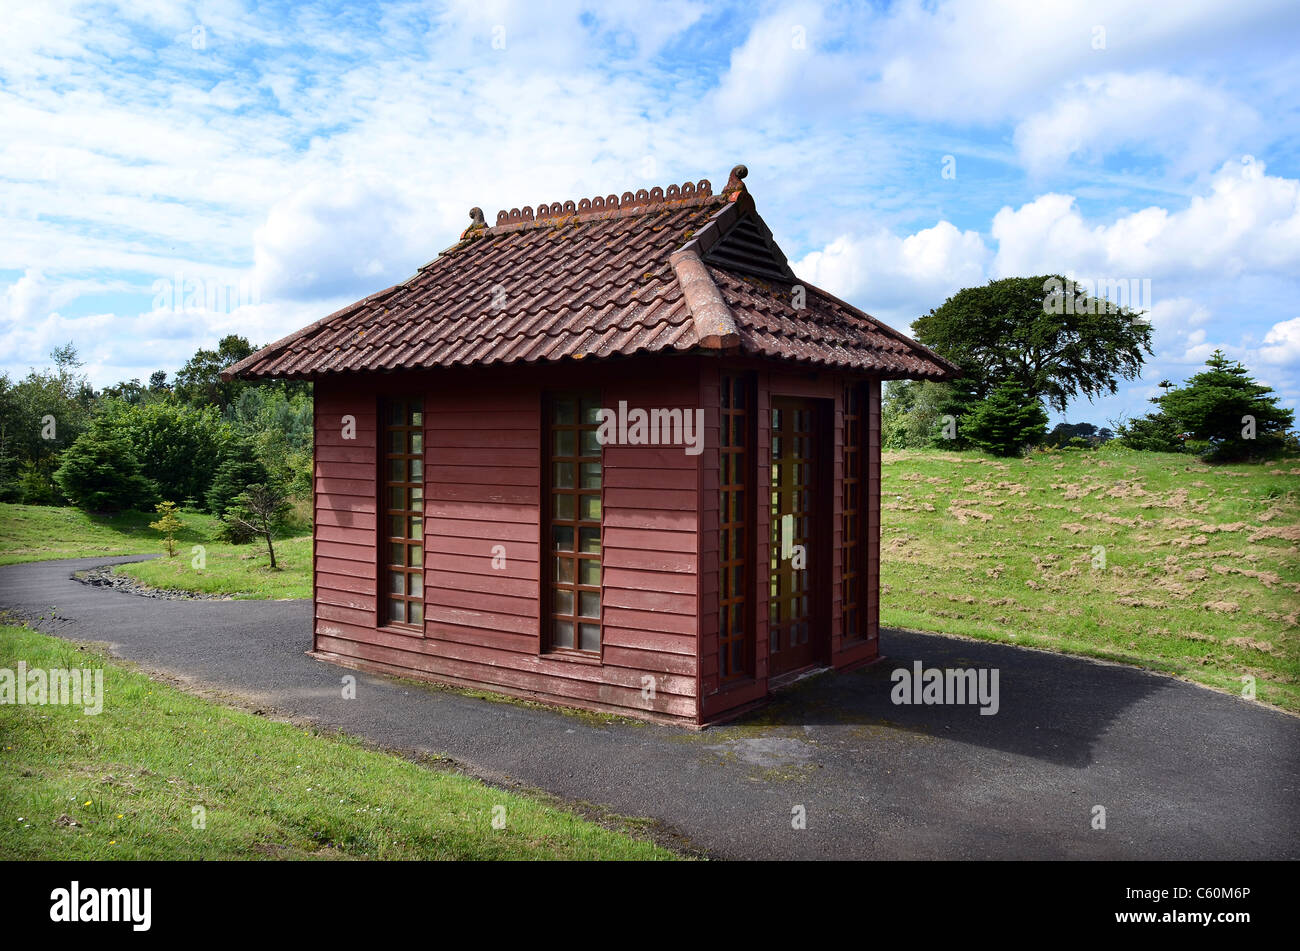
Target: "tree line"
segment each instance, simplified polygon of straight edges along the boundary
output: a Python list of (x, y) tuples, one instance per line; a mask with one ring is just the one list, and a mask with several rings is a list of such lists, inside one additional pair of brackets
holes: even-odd
[(1292, 411), (1281, 407), (1272, 389), (1255, 381), (1244, 366), (1216, 350), (1203, 369), (1180, 386), (1163, 380), (1154, 413), (1100, 427), (1087, 423), (1062, 423), (1048, 433), (1049, 409), (1063, 413), (1072, 399), (1115, 394), (1120, 381), (1137, 379), (1151, 348), (1151, 328), (1141, 313), (1089, 295), (1083, 286), (1058, 275), (993, 280), (986, 286), (963, 289), (913, 323), (915, 338), (955, 365), (959, 374), (951, 381), (892, 381), (885, 386), (880, 435), (883, 448), (977, 448), (1002, 456), (1017, 455), (1034, 446), (1092, 448), (1113, 439), (1132, 450), (1191, 453), (1213, 461), (1261, 459), (1299, 450)]
[(220, 379), (220, 370), (257, 350), (246, 338), (232, 334), (222, 339), (215, 350), (200, 348), (169, 383), (165, 370), (154, 371), (146, 385), (135, 379), (95, 390), (81, 371), (82, 364), (72, 343), (51, 352), (53, 367), (35, 370), (16, 382), (0, 374), (0, 501), (47, 505), (72, 504), (89, 511), (147, 510), (167, 502), (221, 516), (228, 540), (245, 541), (267, 521), (255, 509), (270, 496), (271, 521), (283, 521), (294, 499), (310, 499), (312, 484), (313, 409), (310, 383), (279, 381), (263, 383)]

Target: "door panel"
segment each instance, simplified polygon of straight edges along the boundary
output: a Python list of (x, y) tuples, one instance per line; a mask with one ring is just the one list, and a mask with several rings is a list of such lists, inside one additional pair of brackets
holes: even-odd
[(770, 675), (776, 675), (810, 665), (823, 653), (818, 633), (823, 631), (820, 586), (814, 581), (830, 567), (820, 563), (824, 558), (822, 540), (824, 520), (820, 516), (826, 493), (820, 492), (820, 461), (819, 416), (816, 402), (807, 399), (773, 398), (771, 413), (771, 448), (769, 620)]

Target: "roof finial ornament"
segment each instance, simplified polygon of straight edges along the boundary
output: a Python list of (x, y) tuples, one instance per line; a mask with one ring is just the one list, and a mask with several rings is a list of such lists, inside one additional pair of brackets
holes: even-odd
[(729, 194), (733, 192), (746, 191), (742, 181), (748, 174), (748, 170), (746, 166), (742, 164), (738, 164), (731, 170), (729, 178), (723, 190), (723, 194)]
[(471, 220), (471, 224), (461, 235), (461, 240), (477, 235), (487, 229), (487, 227), (482, 209), (478, 207), (474, 207), (470, 209), (469, 216)]

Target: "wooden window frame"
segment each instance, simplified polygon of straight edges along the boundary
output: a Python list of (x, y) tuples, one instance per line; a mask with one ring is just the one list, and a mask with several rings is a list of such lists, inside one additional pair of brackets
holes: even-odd
[[(382, 397), (379, 402), (379, 485), (377, 537), (377, 626), (408, 632), (425, 632), (425, 611), (424, 566), (425, 561), (424, 458), (425, 457), (423, 396)], [(401, 571), (404, 581), (402, 594), (391, 591), (390, 574)], [(406, 479), (392, 480), (392, 463), (403, 461)], [(393, 433), (406, 433), (402, 452), (392, 451)], [(399, 508), (392, 505), (392, 489), (403, 489), (405, 506)], [(403, 518), (405, 528), (401, 538), (390, 531), (393, 518)], [(401, 601), (404, 605), (402, 619), (392, 617), (390, 601)], [(395, 564), (392, 554), (395, 545), (402, 545), (403, 565)], [(403, 423), (393, 424), (391, 415), (396, 406), (402, 406)], [(411, 521), (419, 519), (419, 536), (411, 537)], [(411, 592), (413, 576), (418, 582), (415, 593)], [(412, 622), (413, 605), (420, 618)], [(411, 422), (413, 414), (418, 414), (419, 422)], [(419, 479), (413, 474), (418, 467)]]
[[(757, 431), (757, 389), (752, 373), (724, 371), (720, 376), (719, 437), (719, 558), (718, 673), (720, 686), (741, 682), (756, 676), (756, 614), (754, 573), (757, 560), (754, 472)], [(729, 609), (740, 609), (742, 617), (739, 632), (729, 620)], [(738, 518), (730, 496), (740, 492), (742, 501)], [(736, 663), (734, 653), (738, 643), (741, 651), (740, 663)], [(744, 441), (736, 446), (732, 441), (737, 431)], [(738, 551), (734, 541), (738, 529), (742, 542)], [(743, 396), (744, 406), (736, 407), (736, 394)], [(740, 584), (734, 583), (739, 568)]]
[(866, 383), (852, 382), (844, 387), (842, 415), (841, 550), (840, 594), (841, 598), (841, 635), (846, 640), (855, 642), (867, 639), (867, 600), (865, 587), (868, 572), (863, 560), (869, 553), (866, 543), (866, 521), (868, 509), (869, 465), (866, 425), (869, 413), (869, 389)]
[[(595, 454), (583, 450), (583, 432), (591, 432), (593, 441), (600, 424), (582, 419), (584, 405), (598, 409), (603, 406), (600, 389), (547, 391), (542, 400), (543, 427), (542, 456), (543, 460), (541, 538), (539, 576), (541, 580), (540, 653), (550, 657), (599, 662), (603, 659), (604, 637), (604, 590), (605, 568), (603, 527), (605, 478), (604, 447), (597, 442)], [(556, 423), (554, 417), (556, 404), (571, 400), (575, 410), (573, 423)], [(560, 432), (573, 432), (573, 455), (564, 455), (556, 452), (556, 434)], [(598, 519), (582, 518), (582, 497), (597, 496), (600, 512)], [(557, 526), (572, 529), (572, 549), (556, 549), (554, 539)], [(599, 487), (583, 486), (583, 465), (599, 465)], [(597, 617), (580, 614), (582, 594), (594, 594), (597, 599)], [(594, 648), (582, 648), (581, 625), (595, 625), (597, 641)], [(562, 581), (556, 576), (559, 558), (568, 558), (572, 563), (572, 581)], [(596, 529), (596, 552), (581, 552), (583, 530)], [(582, 583), (583, 562), (597, 565), (598, 584)], [(572, 486), (557, 485), (558, 465), (572, 465)], [(568, 623), (571, 627), (571, 643), (556, 643), (556, 623)], [(557, 501), (561, 498), (570, 498), (571, 517), (559, 517)], [(566, 592), (571, 602), (569, 613), (560, 612), (558, 603)]]

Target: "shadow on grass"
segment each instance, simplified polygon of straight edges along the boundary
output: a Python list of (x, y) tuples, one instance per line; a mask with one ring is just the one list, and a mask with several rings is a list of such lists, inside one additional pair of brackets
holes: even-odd
[[(87, 513), (87, 517), (93, 526), (136, 540), (162, 540), (162, 534), (148, 526), (161, 517), (156, 513), (133, 511), (124, 511), (115, 513)], [(214, 517), (188, 510), (177, 512), (182, 522), (182, 528), (175, 533), (176, 540), (197, 543), (211, 541), (212, 535), (210, 523)], [(202, 527), (195, 524), (196, 519), (202, 519)]]

